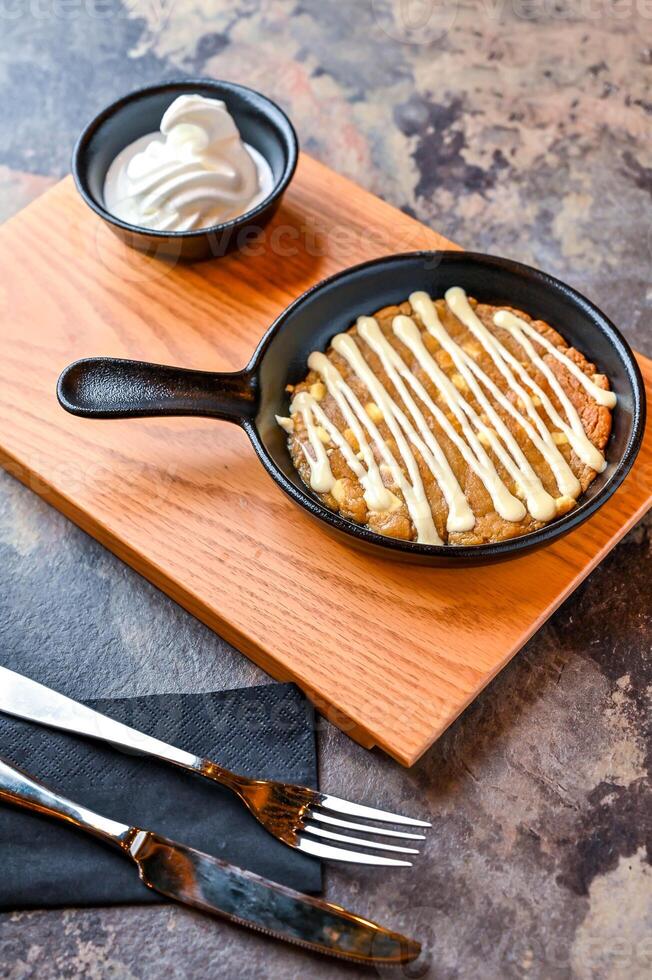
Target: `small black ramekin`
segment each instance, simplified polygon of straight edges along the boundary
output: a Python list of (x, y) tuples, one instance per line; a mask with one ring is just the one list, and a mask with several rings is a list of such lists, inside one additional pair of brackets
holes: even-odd
[[(98, 214), (121, 239), (131, 246), (152, 255), (169, 259), (192, 261), (221, 257), (230, 251), (251, 243), (253, 237), (272, 217), (295, 171), (298, 155), (298, 141), (294, 128), (285, 113), (272, 101), (258, 92), (231, 82), (192, 78), (149, 86), (132, 92), (107, 107), (90, 122), (77, 141), (72, 158), (72, 171), (78, 191), (90, 208)], [(204, 229), (180, 232), (159, 231), (129, 224), (112, 215), (104, 206), (103, 187), (108, 168), (119, 152), (139, 137), (158, 130), (164, 112), (177, 97), (185, 94), (196, 94), (223, 101), (234, 119), (244, 141), (259, 151), (270, 165), (274, 179), (273, 189), (266, 199), (242, 215)]]

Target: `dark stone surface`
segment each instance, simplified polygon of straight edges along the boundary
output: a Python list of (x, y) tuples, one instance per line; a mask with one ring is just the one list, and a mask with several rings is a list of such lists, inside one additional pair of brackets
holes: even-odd
[[(7, 218), (67, 170), (70, 148), (82, 124), (103, 104), (138, 84), (181, 74), (202, 73), (243, 82), (274, 96), (293, 115), (304, 149), (465, 245), (533, 262), (569, 281), (601, 305), (639, 348), (651, 356), (650, 302), (652, 158), (650, 152), (652, 19), (644, 4), (530, 3), (399, 3), (365, 0), (353, 8), (333, 0), (239, 0), (86, 0), (20, 5), (0, 0), (0, 216)], [(651, 971), (649, 742), (645, 741), (649, 708), (652, 568), (649, 519), (639, 525), (412, 771), (404, 771), (378, 752), (368, 753), (325, 724), (320, 734), (323, 785), (333, 792), (431, 816), (434, 828), (416, 868), (393, 873), (329, 869), (328, 898), (431, 941), (434, 978), (638, 979)], [(165, 691), (201, 691), (262, 682), (262, 672), (8, 476), (0, 478), (0, 635), (4, 658), (72, 695), (90, 697)], [(322, 977), (358, 975), (358, 971), (308, 956), (181, 909), (134, 908), (0, 916), (0, 975), (13, 978)], [(420, 34), (412, 26), (431, 10)], [(390, 7), (414, 19), (391, 19)]]

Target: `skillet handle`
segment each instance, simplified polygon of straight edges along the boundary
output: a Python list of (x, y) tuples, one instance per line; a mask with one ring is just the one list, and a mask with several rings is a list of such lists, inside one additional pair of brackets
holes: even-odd
[(65, 368), (58, 380), (57, 395), (60, 405), (67, 411), (80, 417), (113, 419), (164, 416), (196, 416), (217, 418), (241, 424), (255, 415), (257, 406), (257, 385), (255, 376), (247, 370), (230, 373), (205, 372), (143, 362), (105, 357), (81, 359)]

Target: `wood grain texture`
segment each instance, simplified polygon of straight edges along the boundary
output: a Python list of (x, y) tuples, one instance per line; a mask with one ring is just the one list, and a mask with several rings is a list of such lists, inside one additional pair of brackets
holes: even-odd
[[(243, 253), (193, 267), (174, 267), (129, 250), (80, 202), (69, 177), (0, 229), (0, 317), (3, 357), (0, 366), (0, 462), (16, 476), (280, 680), (295, 679), (327, 717), (368, 747), (376, 743), (406, 766), (419, 757), (652, 504), (652, 434), (648, 426), (644, 448), (627, 482), (590, 522), (552, 547), (502, 565), (463, 571), (421, 568), (369, 558), (335, 541), (287, 499), (261, 468), (243, 432), (227, 423), (185, 419), (91, 422), (67, 416), (56, 404), (55, 383), (60, 370), (74, 358), (99, 354), (132, 357), (205, 369), (234, 370), (243, 367), (268, 324), (299, 293), (329, 273), (371, 257), (424, 247), (452, 247), (446, 240), (304, 155), (283, 207), (264, 235)], [(641, 358), (648, 391), (652, 393), (652, 363)]]

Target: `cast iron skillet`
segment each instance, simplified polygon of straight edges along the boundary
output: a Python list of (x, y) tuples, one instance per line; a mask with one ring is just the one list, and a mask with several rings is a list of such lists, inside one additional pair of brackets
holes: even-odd
[[(61, 373), (57, 393), (61, 407), (74, 414), (90, 418), (123, 418), (194, 415), (236, 422), (246, 431), (265, 470), (293, 500), (348, 544), (356, 545), (377, 556), (438, 565), (457, 565), (487, 563), (520, 555), (559, 538), (586, 520), (614, 493), (631, 467), (641, 444), (645, 419), (645, 397), (641, 375), (629, 346), (611, 322), (585, 298), (560, 281), (530, 267), (493, 256), (456, 251), (434, 252), (423, 251), (386, 257), (345, 270), (310, 289), (288, 307), (264, 335), (247, 367), (238, 372), (222, 374), (109, 358), (89, 358), (72, 363)], [(328, 510), (304, 485), (290, 460), (284, 431), (276, 424), (275, 414), (288, 414), (286, 386), (305, 377), (308, 354), (315, 349), (325, 350), (333, 335), (350, 327), (359, 314), (370, 314), (387, 305), (402, 301), (414, 290), (424, 290), (438, 298), (452, 285), (459, 285), (479, 301), (517, 306), (536, 318), (545, 319), (598, 365), (609, 377), (618, 398), (611, 438), (607, 448), (608, 467), (595, 479), (575, 509), (536, 532), (498, 543), (465, 547), (422, 545), (381, 536)]]

